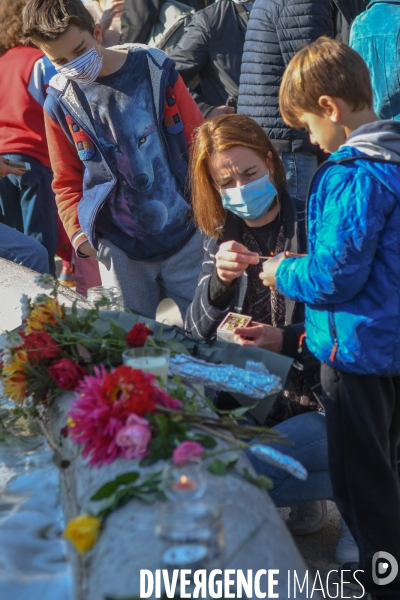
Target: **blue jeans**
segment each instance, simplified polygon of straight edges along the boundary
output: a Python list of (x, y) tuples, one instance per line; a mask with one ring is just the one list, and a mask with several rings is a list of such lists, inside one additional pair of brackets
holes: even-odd
[[(307, 200), (310, 184), (313, 176), (317, 169), (317, 155), (309, 152), (286, 152), (281, 154), (281, 158), (285, 169), (288, 185), (288, 191), (291, 196), (301, 201), (305, 204)], [(298, 215), (299, 219), (302, 215)]]
[(333, 493), (328, 462), (327, 438), (325, 414), (312, 411), (291, 418), (277, 425), (274, 429), (286, 437), (293, 445), (271, 444), (273, 448), (298, 460), (308, 471), (308, 478), (304, 481), (299, 480), (282, 469), (270, 465), (247, 450), (246, 453), (257, 473), (268, 476), (273, 482), (274, 488), (269, 492), (277, 507), (301, 505), (316, 500), (333, 498)]
[(58, 238), (58, 230), (57, 211), (54, 194), (51, 187), (53, 176), (51, 169), (44, 166), (37, 160), (27, 155), (17, 154), (6, 154), (7, 159), (29, 162), (32, 169), (21, 176), (9, 175), (4, 178), (0, 178), (0, 205), (8, 225), (41, 243), (47, 249), (50, 271), (55, 276), (55, 263), (54, 259)]
[(12, 228), (0, 222), (0, 257), (29, 268), (40, 273), (49, 273), (49, 262), (47, 250), (37, 241)]

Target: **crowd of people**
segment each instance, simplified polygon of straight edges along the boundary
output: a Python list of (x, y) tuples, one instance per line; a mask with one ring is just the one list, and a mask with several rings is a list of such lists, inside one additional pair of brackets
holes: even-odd
[[(294, 443), (287, 451), (304, 464), (310, 475), (304, 483), (250, 455), (256, 470), (271, 477), (275, 484), (271, 494), (277, 506), (292, 507), (287, 524), (294, 535), (311, 534), (325, 525), (327, 498), (335, 501), (341, 513), (342, 534), (335, 557), (349, 573), (349, 588), (361, 581), (369, 599), (400, 600), (400, 575), (393, 572), (387, 585), (380, 585), (374, 572), (377, 552), (385, 551), (400, 562), (400, 488), (398, 465), (400, 434), (400, 87), (399, 76), (400, 0), (216, 0), (0, 0), (0, 256), (42, 273), (56, 274), (55, 256), (62, 258), (60, 281), (84, 295), (94, 285), (119, 286), (125, 307), (154, 319), (160, 301), (167, 296), (176, 302), (189, 335), (210, 340), (229, 311), (251, 316), (251, 326), (235, 329), (235, 343), (262, 348), (294, 358), (294, 366), (266, 421)], [(213, 399), (218, 409), (229, 410), (238, 406), (231, 395), (221, 392)]]

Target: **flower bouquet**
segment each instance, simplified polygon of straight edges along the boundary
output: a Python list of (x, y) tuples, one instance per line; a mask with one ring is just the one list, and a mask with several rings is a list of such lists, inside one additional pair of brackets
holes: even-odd
[(23, 322), (19, 331), (7, 332), (0, 336), (0, 373), (5, 395), (18, 403), (47, 404), (64, 390), (74, 391), (85, 375), (93, 373), (95, 365), (103, 364), (106, 369), (110, 369), (120, 364), (122, 351), (130, 347), (139, 347), (146, 344), (158, 347), (169, 347), (172, 352), (186, 353), (185, 347), (177, 341), (163, 340), (161, 334), (156, 340), (152, 335), (152, 331), (143, 323), (136, 323), (128, 333), (111, 319), (102, 317), (100, 312), (105, 303), (101, 300), (86, 310), (79, 309), (75, 304), (69, 309), (60, 305), (57, 299), (58, 282), (46, 275), (40, 275), (35, 280), (42, 286), (50, 290), (48, 294), (39, 295), (33, 302), (25, 295), (21, 299)]

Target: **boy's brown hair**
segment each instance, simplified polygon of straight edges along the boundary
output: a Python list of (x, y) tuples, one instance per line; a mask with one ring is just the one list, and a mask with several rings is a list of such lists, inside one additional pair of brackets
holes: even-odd
[(95, 25), (93, 18), (83, 4), (81, 0), (29, 0), (27, 3), (23, 12), (23, 39), (37, 44), (54, 40), (61, 36), (68, 28), (71, 25), (75, 25), (81, 29), (87, 31), (93, 34)]
[(216, 189), (210, 173), (209, 162), (214, 154), (225, 151), (233, 147), (242, 146), (250, 149), (266, 161), (269, 151), (272, 155), (273, 171), (271, 179), (280, 195), (286, 188), (286, 177), (283, 165), (276, 150), (271, 141), (260, 125), (250, 118), (239, 114), (225, 114), (214, 118), (203, 123), (198, 129), (191, 147), (190, 178), (194, 219), (199, 228), (205, 233), (216, 238), (220, 232), (216, 229), (221, 227), (225, 221), (226, 211), (223, 207), (220, 192)]
[(283, 76), (279, 94), (279, 104), (282, 117), (287, 124), (294, 128), (301, 129), (302, 125), (299, 119), (302, 113), (324, 114), (324, 110), (318, 103), (319, 98), (324, 95), (342, 99), (356, 112), (366, 107), (372, 107), (373, 103), (372, 89), (369, 72), (366, 64), (360, 55), (348, 46), (341, 42), (327, 37), (322, 37), (301, 49), (290, 61)]

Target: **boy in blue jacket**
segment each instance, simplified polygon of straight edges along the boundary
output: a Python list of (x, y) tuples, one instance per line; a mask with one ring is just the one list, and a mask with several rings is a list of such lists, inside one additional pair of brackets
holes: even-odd
[(397, 449), (400, 442), (400, 122), (379, 121), (373, 110), (372, 92), (368, 70), (363, 60), (355, 51), (335, 40), (321, 38), (295, 55), (285, 72), (280, 93), (280, 108), (285, 121), (293, 127), (307, 128), (311, 141), (332, 155), (318, 170), (311, 184), (308, 203), (309, 252), (307, 256), (280, 255), (265, 263), (261, 277), (265, 286), (275, 287), (283, 294), (306, 305), (306, 330), (308, 347), (321, 362), (321, 379), (325, 394), (330, 468), (336, 502), (360, 549), (360, 564), (351, 566), (367, 591), (380, 599), (400, 599), (400, 578), (397, 570), (400, 559), (400, 490), (397, 466)]

